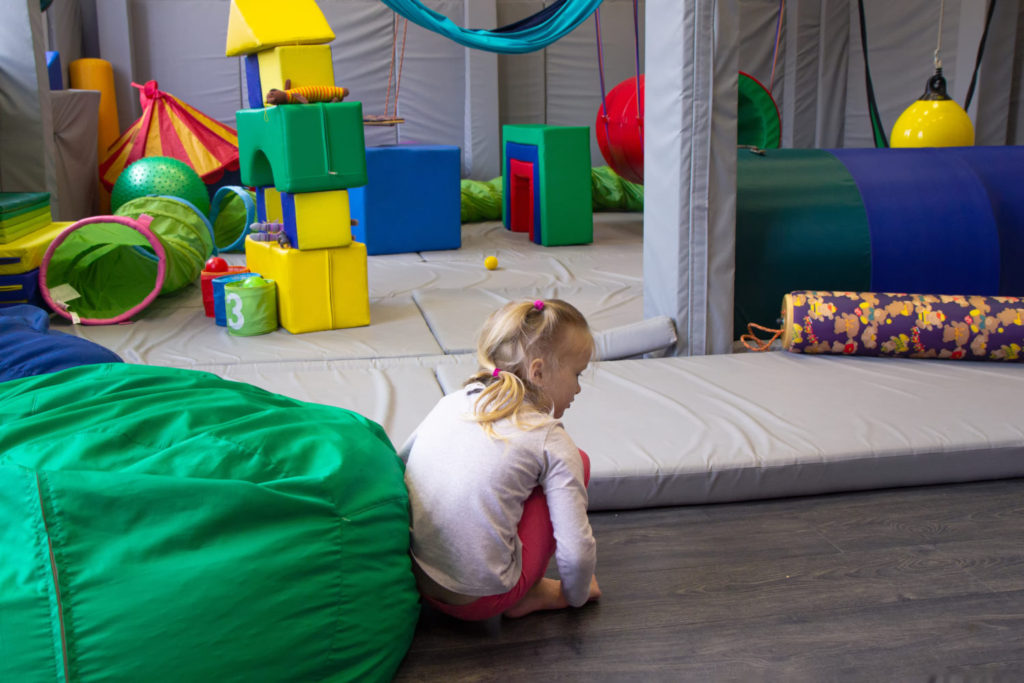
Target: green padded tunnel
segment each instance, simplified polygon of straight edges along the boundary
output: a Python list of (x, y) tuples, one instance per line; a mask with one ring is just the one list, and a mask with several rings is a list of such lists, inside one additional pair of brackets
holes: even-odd
[(766, 150), (763, 155), (742, 149), (738, 151), (737, 176), (734, 337), (744, 333), (749, 322), (774, 328), (780, 315), (783, 294), (794, 290), (819, 289), (866, 291), (870, 290), (871, 246), (866, 213), (854, 179), (839, 160), (824, 150), (804, 149)]
[(419, 600), (409, 558), (409, 511), (402, 465), (381, 426), (359, 415), (336, 407), (306, 403), (198, 371), (112, 363), (86, 366), (0, 383), (0, 577), (0, 680), (27, 683), (63, 681), (387, 681), (394, 675), (411, 641), (419, 613)]
[[(86, 219), (69, 226), (54, 242), (44, 257), (40, 270), (40, 284), (44, 299), (56, 312), (69, 319), (77, 318), (84, 324), (110, 324), (124, 321), (140, 311), (158, 295), (177, 292), (198, 278), (206, 260), (215, 250), (211, 225), (204, 215), (187, 201), (174, 197), (148, 196), (125, 202), (114, 216), (136, 220), (145, 214), (153, 219), (144, 227)], [(74, 291), (69, 298), (67, 286)]]

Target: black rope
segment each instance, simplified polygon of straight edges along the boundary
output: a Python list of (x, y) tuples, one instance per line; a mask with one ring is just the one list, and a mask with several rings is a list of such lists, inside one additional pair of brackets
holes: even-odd
[(990, 0), (987, 11), (985, 26), (980, 41), (976, 58), (976, 61), (969, 88), (966, 95), (964, 107), (965, 111), (969, 108), (974, 94), (986, 42), (994, 11), (996, 0)]
[(868, 58), (868, 51), (866, 31), (866, 24), (863, 0), (858, 0), (858, 6), (860, 25), (861, 41), (864, 63), (868, 105), (875, 147), (885, 147), (889, 146), (884, 130), (882, 126), (874, 93)]

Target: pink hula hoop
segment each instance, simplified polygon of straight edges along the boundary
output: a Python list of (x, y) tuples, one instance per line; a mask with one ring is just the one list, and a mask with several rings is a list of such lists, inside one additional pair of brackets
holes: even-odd
[(76, 222), (62, 231), (49, 246), (44, 254), (39, 271), (39, 284), (41, 293), (48, 306), (55, 312), (68, 320), (72, 320), (71, 314), (55, 302), (47, 285), (47, 276), (48, 268), (54, 252), (72, 232), (88, 224), (101, 223), (117, 223), (133, 229), (143, 235), (151, 245), (158, 259), (156, 280), (152, 291), (139, 303), (119, 315), (106, 319), (80, 317), (79, 322), (86, 325), (97, 325), (116, 324), (126, 321), (149, 305), (160, 294), (166, 275), (167, 257), (165, 248), (149, 227), (153, 219), (148, 214), (141, 214), (137, 220), (127, 217), (110, 215), (89, 217)]

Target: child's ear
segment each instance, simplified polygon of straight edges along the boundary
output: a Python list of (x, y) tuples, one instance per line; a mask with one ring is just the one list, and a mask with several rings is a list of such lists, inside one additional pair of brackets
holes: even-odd
[(530, 363), (528, 367), (528, 378), (532, 383), (537, 384), (543, 380), (544, 366), (544, 362), (542, 358), (534, 358)]

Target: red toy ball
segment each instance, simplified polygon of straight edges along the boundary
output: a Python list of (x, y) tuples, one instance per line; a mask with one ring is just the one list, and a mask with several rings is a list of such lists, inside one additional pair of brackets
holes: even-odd
[(227, 261), (221, 257), (215, 256), (207, 260), (204, 266), (204, 270), (207, 272), (227, 272), (229, 267)]
[[(599, 110), (595, 122), (596, 137), (603, 157), (612, 169), (620, 176), (634, 183), (643, 183), (643, 139), (644, 76), (640, 75), (638, 84), (637, 77), (632, 77), (620, 83), (609, 92)], [(636, 102), (639, 94), (639, 108)]]

